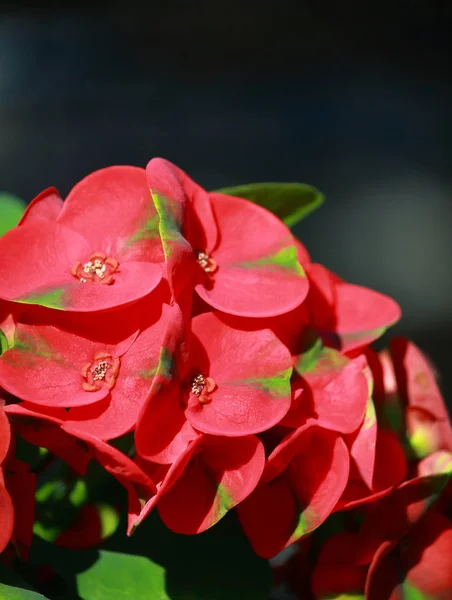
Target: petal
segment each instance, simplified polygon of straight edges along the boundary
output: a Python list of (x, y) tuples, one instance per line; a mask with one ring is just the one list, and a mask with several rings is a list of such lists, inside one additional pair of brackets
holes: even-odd
[(146, 400), (159, 363), (160, 351), (170, 315), (170, 308), (167, 304), (162, 306), (161, 314), (155, 311), (151, 317), (149, 326), (143, 331), (139, 335), (122, 357), (119, 375), (109, 398), (88, 407), (74, 408), (67, 414), (66, 428), (75, 432), (80, 430), (105, 441), (121, 436), (135, 428), (139, 413)]
[(63, 208), (63, 201), (55, 188), (51, 187), (45, 190), (32, 200), (24, 212), (18, 226), (38, 220), (55, 221)]
[[(145, 297), (157, 287), (161, 280), (163, 272), (161, 265), (150, 262), (129, 261), (121, 264), (113, 284), (109, 285), (103, 285), (79, 282), (73, 277), (74, 283), (68, 286), (62, 297), (63, 305), (66, 310), (85, 312), (106, 310), (129, 304)], [(45, 304), (38, 298), (34, 303)]]
[(180, 301), (180, 295), (187, 287), (192, 288), (196, 264), (195, 257), (192, 247), (186, 238), (181, 234), (186, 222), (186, 215), (188, 198), (184, 188), (185, 175), (171, 163), (159, 158), (154, 158), (148, 164), (146, 170), (149, 187), (151, 191), (154, 203), (160, 219), (159, 229), (164, 251), (168, 280), (173, 297)]
[(382, 335), (387, 328), (399, 320), (400, 316), (400, 308), (396, 302), (389, 297), (364, 287), (344, 282), (332, 272), (319, 264), (305, 264), (309, 279), (310, 291), (307, 302), (313, 327), (330, 345), (335, 345), (343, 351), (348, 352), (367, 345)]
[(416, 598), (449, 598), (452, 587), (452, 522), (448, 519), (439, 514), (432, 513), (427, 515), (421, 526), (415, 530), (407, 537), (404, 546), (396, 548), (393, 544), (384, 544), (380, 547), (373, 560), (369, 570), (366, 589), (366, 597), (370, 600), (379, 600), (384, 597), (393, 600), (411, 597)]
[(360, 533), (361, 545), (361, 561), (370, 563), (379, 546), (385, 542), (390, 544), (398, 542), (402, 537), (407, 535), (414, 525), (419, 524), (421, 519), (436, 501), (450, 479), (450, 472), (432, 477), (421, 477), (409, 480), (403, 483), (389, 495), (382, 499), (368, 515), (361, 527)]
[(401, 318), (401, 311), (399, 305), (390, 297), (367, 288), (348, 283), (336, 283), (336, 303), (335, 307), (336, 317), (336, 323), (335, 330), (341, 338), (341, 347), (343, 351), (348, 351), (368, 344), (381, 336), (388, 327), (393, 325)]
[(350, 449), (350, 454), (354, 464), (361, 478), (370, 490), (372, 487), (374, 473), (377, 437), (377, 422), (374, 404), (371, 396), (372, 392), (370, 380), (369, 397), (367, 403), (366, 413), (362, 424), (358, 431), (346, 440)]
[(447, 598), (452, 592), (452, 521), (441, 515), (433, 512), (426, 515), (425, 521), (410, 535), (409, 542), (402, 550), (401, 559), (402, 567), (406, 574), (404, 586), (425, 594), (427, 597), (440, 598)]
[[(390, 350), (393, 361), (398, 387), (402, 396), (410, 407), (420, 409), (429, 413), (438, 420), (448, 420), (448, 413), (434, 376), (433, 369), (427, 357), (417, 348), (415, 344), (404, 338), (398, 337), (391, 340)], [(452, 438), (452, 428), (450, 434)]]
[(89, 246), (83, 237), (67, 228), (48, 221), (43, 228), (42, 221), (38, 220), (11, 230), (0, 239), (0, 296), (5, 299), (58, 308), (65, 308), (65, 297), (75, 285), (81, 285), (71, 273), (72, 266), (90, 254)]
[(11, 498), (5, 486), (3, 472), (3, 471), (0, 467), (0, 554), (5, 549), (12, 537), (14, 525), (14, 510)]
[(33, 325), (17, 324), (14, 347), (6, 351), (0, 358), (0, 383), (6, 390), (22, 399), (37, 404), (66, 407), (86, 405), (100, 400), (110, 393), (106, 386), (95, 392), (84, 391), (82, 387), (83, 378), (81, 372), (84, 365), (91, 362), (98, 351), (111, 350), (108, 345), (78, 336), (50, 325)]
[(91, 252), (102, 252), (117, 259), (121, 263), (126, 260), (160, 262), (163, 258), (158, 228), (158, 218), (147, 182), (145, 170), (137, 167), (127, 166), (114, 166), (93, 172), (78, 183), (71, 191), (65, 201), (63, 209), (59, 215), (58, 222), (82, 234), (89, 243)]
[(304, 393), (301, 402), (312, 402), (313, 410), (319, 423), (323, 427), (344, 433), (351, 433), (359, 427), (363, 420), (368, 398), (368, 383), (363, 371), (364, 366), (362, 356), (352, 361), (332, 348), (323, 347), (314, 355), (311, 349), (299, 357), (296, 364), (296, 370), (301, 376)]
[(256, 553), (263, 558), (269, 559), (279, 553), (286, 545), (293, 531), (296, 520), (297, 512), (296, 502), (288, 482), (283, 478), (277, 478), (269, 483), (257, 487), (251, 495), (237, 507), (238, 513), (242, 527)]
[(311, 532), (325, 521), (332, 511), (346, 486), (349, 474), (349, 455), (348, 450), (342, 438), (334, 433), (317, 427), (307, 428), (297, 439), (297, 454), (288, 466), (287, 476), (289, 477), (299, 504), (299, 514), (298, 523), (287, 543), (292, 543)]
[(202, 452), (196, 455), (196, 460), (190, 463), (169, 491), (163, 495), (157, 506), (162, 519), (169, 528), (179, 533), (190, 534), (200, 533), (217, 523), (227, 512), (247, 497), (257, 485), (263, 470), (265, 461), (264, 449), (260, 441), (253, 435), (237, 439), (211, 438), (202, 443)]
[(182, 401), (180, 377), (183, 363), (185, 326), (184, 317), (180, 308), (177, 304), (172, 304), (166, 329), (161, 346), (159, 363), (147, 399), (140, 412), (135, 433), (135, 441), (138, 453), (144, 458), (160, 463), (172, 463), (197, 435), (187, 422)]
[(263, 431), (278, 423), (287, 412), (290, 405), (290, 394), (291, 358), (287, 349), (270, 330), (247, 331), (234, 328), (232, 324), (237, 324), (235, 320), (229, 322), (215, 313), (206, 313), (196, 317), (192, 322), (193, 338), (191, 348), (191, 359), (193, 376), (200, 373), (213, 379), (218, 387), (211, 393), (212, 401), (206, 404), (201, 404), (194, 395), (186, 410), (187, 418), (193, 426), (203, 432), (217, 435), (238, 436)]
[(129, 522), (129, 526), (128, 535), (132, 534), (141, 523), (162, 498), (180, 478), (198, 447), (202, 439), (202, 434), (196, 434), (181, 450), (179, 454), (171, 465), (162, 465), (155, 463), (148, 462), (138, 454), (135, 459), (137, 463), (154, 481), (158, 481), (157, 486), (157, 493), (148, 500), (142, 508), (140, 513), (133, 522)]
[(7, 416), (4, 411), (2, 406), (0, 404), (0, 465), (2, 464), (6, 457), (10, 446), (11, 434), (9, 422)]
[(432, 454), (420, 461), (417, 468), (419, 477), (425, 477), (439, 473), (443, 473), (452, 472), (452, 452), (444, 451), (439, 451)]
[(71, 466), (77, 473), (84, 474), (93, 455), (92, 451), (85, 443), (62, 430), (60, 426), (67, 413), (64, 409), (50, 409), (23, 402), (23, 403), (8, 405), (7, 409), (11, 419), (21, 437), (33, 445), (45, 448)]
[[(219, 266), (213, 277), (213, 283), (196, 285), (196, 291), (207, 303), (222, 311), (239, 316), (263, 317), (280, 315), (295, 308), (302, 303), (308, 293), (308, 282), (304, 272), (297, 260), (297, 254), (293, 238), (286, 226), (270, 212), (244, 199), (216, 194), (210, 194), (220, 234), (218, 244), (212, 257)], [(247, 227), (237, 228), (239, 222), (245, 223)]]

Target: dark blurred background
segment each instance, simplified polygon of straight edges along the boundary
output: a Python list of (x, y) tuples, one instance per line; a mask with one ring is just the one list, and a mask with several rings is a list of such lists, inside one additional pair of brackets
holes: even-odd
[(86, 173), (106, 165), (126, 163), (144, 166), (153, 155), (171, 159), (207, 188), (257, 181), (303, 181), (318, 186), (327, 196), (327, 205), (295, 229), (314, 257), (353, 282), (369, 285), (394, 296), (403, 307), (404, 318), (394, 331), (409, 335), (431, 354), (443, 374), (443, 386), (452, 399), (452, 273), (452, 199), (451, 144), (452, 140), (452, 86), (449, 42), (452, 7), (451, 2), (428, 0), (361, 2), (219, 0), (158, 2), (127, 1), (102, 4), (2, 3), (0, 11), (0, 188), (29, 200), (45, 187), (55, 184), (64, 195)]

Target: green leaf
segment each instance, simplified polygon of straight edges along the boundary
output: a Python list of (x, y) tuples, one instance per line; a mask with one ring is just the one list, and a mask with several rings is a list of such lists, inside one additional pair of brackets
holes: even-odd
[(0, 193), (0, 236), (16, 226), (20, 219), (26, 207), (25, 203), (17, 197), (8, 193)]
[(323, 194), (315, 188), (306, 184), (298, 183), (254, 183), (215, 190), (215, 192), (247, 199), (269, 210), (281, 219), (287, 226), (291, 227), (306, 217), (321, 205), (324, 200)]
[(44, 596), (38, 593), (26, 589), (14, 587), (6, 585), (0, 583), (0, 600), (47, 600)]
[(155, 600), (170, 600), (165, 590), (165, 569), (146, 557), (106, 551), (100, 551), (98, 560), (90, 567), (76, 576), (78, 593), (83, 600), (146, 600), (151, 598)]
[(124, 522), (113, 538), (104, 543), (100, 552), (92, 549), (82, 551), (59, 548), (38, 538), (33, 543), (31, 561), (37, 564), (50, 564), (66, 583), (65, 600), (70, 591), (83, 600), (229, 600), (239, 597), (243, 600), (262, 600), (269, 597), (271, 585), (271, 572), (268, 562), (258, 557), (251, 549), (238, 523), (235, 515), (230, 513), (219, 523), (204, 533), (192, 536), (175, 534), (165, 527), (156, 512), (149, 515), (130, 539), (124, 535)]

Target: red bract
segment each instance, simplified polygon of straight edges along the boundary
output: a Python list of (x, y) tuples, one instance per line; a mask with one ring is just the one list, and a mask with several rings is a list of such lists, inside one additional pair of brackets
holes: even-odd
[(344, 598), (361, 598), (364, 590), (367, 572), (367, 567), (359, 563), (359, 538), (357, 534), (346, 532), (342, 532), (329, 538), (323, 546), (312, 574), (312, 588), (316, 600), (326, 600), (330, 598), (340, 598), (342, 593)]
[(19, 225), (27, 224), (38, 220), (51, 221), (56, 221), (63, 207), (63, 201), (55, 188), (48, 188), (35, 197), (25, 210), (19, 223)]
[(264, 558), (272, 557), (285, 547), (311, 532), (323, 523), (333, 510), (346, 485), (349, 473), (349, 454), (343, 439), (336, 433), (308, 424), (288, 436), (272, 453), (268, 459), (261, 484), (256, 489), (238, 508), (241, 523), (255, 551)]
[(362, 356), (352, 361), (332, 348), (324, 347), (320, 339), (314, 337), (309, 340), (308, 348), (295, 360), (295, 369), (301, 378), (299, 382), (295, 382), (296, 387), (302, 390), (301, 396), (297, 393), (290, 411), (282, 423), (288, 426), (295, 427), (301, 426), (309, 417), (315, 418), (320, 426), (343, 433), (351, 433), (357, 430), (363, 420), (369, 395), (368, 390), (368, 385), (364, 371), (366, 363)]
[(405, 414), (407, 435), (410, 442), (417, 455), (421, 457), (438, 450), (452, 450), (452, 428), (444, 401), (439, 390), (429, 361), (413, 343), (403, 338), (393, 338), (390, 348), (399, 393), (405, 404)]
[(389, 297), (370, 289), (345, 282), (321, 265), (312, 263), (304, 265), (308, 276), (310, 286), (307, 301), (306, 300), (312, 326), (328, 345), (338, 347), (345, 353), (366, 346), (382, 335), (388, 327), (399, 321), (401, 313), (400, 308), (396, 302)]
[[(198, 261), (198, 273), (194, 282), (197, 293), (210, 305), (217, 309), (237, 316), (259, 317), (280, 315), (298, 306), (304, 299), (308, 291), (308, 284), (303, 270), (297, 260), (293, 237), (281, 221), (267, 210), (244, 199), (213, 193), (209, 194), (189, 178), (184, 172), (163, 159), (152, 159), (147, 168), (148, 182), (162, 219), (163, 239), (178, 237), (180, 248), (184, 239), (189, 242), (192, 249), (191, 261)], [(170, 218), (176, 214), (178, 219)]]
[(196, 439), (190, 442), (174, 463), (169, 467), (158, 467), (165, 473), (158, 487), (158, 493), (143, 510), (137, 525), (156, 504), (162, 519), (169, 528), (179, 533), (192, 534), (199, 533), (209, 528), (219, 521), (225, 514), (249, 495), (256, 486), (263, 472), (265, 461), (263, 444), (254, 436), (246, 436), (239, 438), (227, 438), (214, 436), (198, 435)]
[(35, 510), (36, 475), (30, 471), (29, 465), (21, 461), (15, 459), (11, 459), (8, 464), (6, 480), (6, 486), (10, 495), (14, 509), (14, 527), (12, 535), (12, 541), (16, 550), (21, 558), (25, 560), (27, 559), (33, 536), (33, 529)]
[[(356, 467), (352, 471), (348, 484), (338, 504), (337, 509), (348, 509), (377, 500), (387, 495), (399, 484), (404, 480), (407, 472), (407, 463), (403, 448), (397, 438), (392, 432), (379, 429), (377, 433), (376, 443), (374, 453), (370, 448), (367, 454), (364, 447), (357, 458), (355, 451), (356, 446), (352, 443), (350, 451), (355, 460)], [(369, 478), (370, 470), (364, 471), (358, 468), (373, 456), (374, 461), (371, 478)]]
[[(137, 450), (141, 455), (157, 462), (168, 463), (175, 460), (184, 446), (181, 437), (188, 436), (187, 441), (193, 437), (193, 428), (208, 434), (236, 437), (261, 432), (277, 424), (288, 411), (290, 404), (291, 357), (287, 349), (270, 330), (257, 330), (247, 331), (239, 327), (246, 325), (240, 321), (223, 317), (220, 313), (206, 313), (194, 318), (192, 322), (192, 332), (187, 344), (188, 352), (184, 359), (178, 358), (176, 347), (183, 333), (183, 320), (181, 315), (171, 332), (173, 348), (165, 342), (163, 361), (165, 368), (161, 378), (157, 377), (151, 391), (148, 401), (141, 414), (137, 425), (136, 440)], [(167, 448), (175, 443), (177, 448), (173, 450)], [(167, 427), (162, 428), (161, 423), (166, 423)]]
[(9, 542), (12, 536), (14, 524), (14, 511), (11, 498), (6, 488), (4, 478), (4, 463), (8, 453), (11, 439), (11, 433), (8, 419), (0, 403), (0, 554)]
[(376, 554), (370, 567), (365, 593), (368, 600), (402, 600), (408, 597), (440, 599), (448, 600), (452, 596), (452, 522), (441, 514), (431, 513), (406, 537), (401, 545), (396, 545), (388, 543), (381, 546)]
[[(17, 323), (14, 345), (0, 357), (0, 383), (8, 391), (26, 402), (41, 406), (37, 410), (55, 417), (66, 423), (67, 429), (84, 432), (104, 440), (115, 438), (129, 431), (134, 427), (141, 407), (145, 401), (158, 364), (163, 336), (171, 309), (165, 304), (150, 305), (146, 300), (138, 313), (125, 313), (123, 320), (112, 329), (108, 316), (86, 316), (81, 320), (71, 319), (71, 330), (57, 325)], [(51, 413), (43, 407), (60, 410)]]
[(90, 174), (72, 190), (58, 215), (59, 203), (53, 191), (42, 193), (26, 214), (20, 226), (12, 230), (0, 239), (0, 298), (27, 304), (35, 304), (65, 310), (87, 312), (109, 309), (136, 301), (151, 292), (158, 284), (162, 275), (161, 263), (163, 258), (158, 231), (158, 219), (147, 184), (144, 170), (132, 167), (112, 167)]

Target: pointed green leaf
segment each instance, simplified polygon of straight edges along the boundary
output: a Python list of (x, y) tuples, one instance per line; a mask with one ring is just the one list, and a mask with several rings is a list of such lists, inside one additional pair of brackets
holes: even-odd
[(147, 600), (151, 598), (157, 600), (170, 600), (165, 590), (165, 569), (161, 566), (146, 557), (107, 551), (100, 551), (98, 560), (86, 570), (76, 575), (78, 593), (83, 600)]
[(306, 184), (298, 183), (254, 183), (215, 190), (215, 192), (247, 199), (256, 203), (271, 211), (283, 221), (287, 226), (291, 227), (306, 217), (323, 203), (324, 197), (322, 193), (315, 188)]
[(0, 193), (0, 236), (4, 234), (17, 225), (26, 207), (25, 203), (17, 197), (8, 193)]

